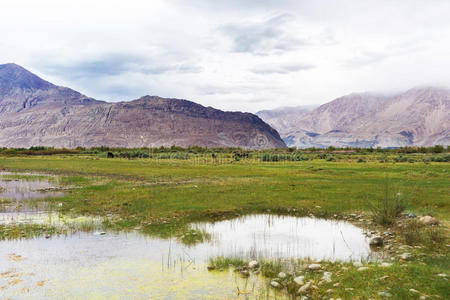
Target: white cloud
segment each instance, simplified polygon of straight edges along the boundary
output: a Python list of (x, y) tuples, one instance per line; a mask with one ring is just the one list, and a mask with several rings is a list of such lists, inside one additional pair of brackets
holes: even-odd
[(223, 109), (253, 111), (281, 106), (323, 103), (350, 92), (399, 90), (427, 84), (450, 85), (450, 61), (447, 56), (450, 51), (450, 0), (415, 0), (405, 1), (393, 0), (293, 1), (264, 0), (258, 1), (243, 0), (215, 1), (209, 0), (187, 1), (178, 0), (118, 1), (3, 0), (0, 4), (0, 30), (2, 37), (0, 52), (3, 62), (16, 62), (54, 83), (69, 86), (95, 98), (113, 101), (137, 98), (145, 94), (182, 98)]

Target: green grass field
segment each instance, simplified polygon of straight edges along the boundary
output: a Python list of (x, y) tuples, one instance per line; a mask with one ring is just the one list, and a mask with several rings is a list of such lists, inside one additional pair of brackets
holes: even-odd
[[(341, 273), (338, 287), (325, 285), (313, 294), (320, 298), (326, 295), (325, 290), (333, 289), (328, 295), (335, 298), (354, 299), (379, 298), (376, 291), (390, 287), (392, 293), (403, 299), (414, 299), (424, 295), (437, 299), (450, 299), (450, 290), (447, 278), (435, 276), (440, 273), (449, 274), (449, 243), (448, 226), (450, 219), (450, 162), (429, 162), (429, 154), (404, 154), (411, 161), (395, 163), (392, 155), (368, 154), (334, 154), (333, 159), (311, 157), (310, 160), (273, 162), (265, 162), (253, 157), (236, 160), (230, 155), (213, 160), (209, 155), (190, 155), (189, 159), (152, 159), (100, 158), (96, 155), (9, 156), (0, 157), (0, 169), (7, 171), (30, 172), (60, 175), (60, 183), (66, 186), (69, 192), (62, 197), (44, 200), (53, 203), (63, 203), (56, 208), (65, 214), (101, 216), (105, 217), (104, 227), (116, 230), (128, 230), (138, 227), (144, 232), (165, 237), (178, 235), (188, 222), (231, 218), (238, 215), (265, 212), (296, 215), (313, 215), (320, 217), (346, 218), (349, 214), (358, 213), (370, 218), (371, 206), (386, 198), (386, 181), (389, 185), (389, 195), (400, 193), (406, 205), (405, 212), (412, 212), (418, 215), (433, 215), (441, 221), (442, 227), (439, 238), (423, 238), (415, 241), (419, 247), (412, 250), (419, 259), (408, 262), (406, 268), (396, 262), (391, 268), (374, 268), (367, 272), (352, 276), (356, 272), (352, 268), (338, 271), (338, 266), (330, 264), (330, 271)], [(412, 232), (399, 230), (398, 243), (405, 243), (405, 237)], [(416, 296), (407, 291), (411, 288), (418, 289), (422, 293)], [(384, 276), (390, 276), (391, 280), (379, 281)], [(39, 228), (34, 228), (30, 231), (38, 234)], [(382, 226), (372, 223), (372, 228)], [(349, 291), (345, 286), (355, 288)], [(42, 231), (52, 231), (41, 227)]]

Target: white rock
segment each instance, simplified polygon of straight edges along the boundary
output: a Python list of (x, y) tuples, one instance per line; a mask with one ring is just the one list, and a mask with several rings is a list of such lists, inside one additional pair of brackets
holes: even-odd
[(429, 216), (424, 216), (419, 219), (419, 220), (422, 224), (427, 225), (435, 225), (439, 224), (439, 222), (436, 218)]
[(390, 263), (384, 262), (379, 265), (382, 267), (391, 267), (392, 265), (392, 263)]
[(364, 265), (359, 261), (355, 261), (354, 263), (353, 261), (353, 266), (357, 267), (361, 267)]
[(409, 253), (404, 253), (400, 255), (400, 258), (404, 260), (408, 260), (411, 259), (411, 254)]
[(283, 279), (287, 277), (286, 273), (282, 272), (281, 271), (278, 275), (278, 279), (279, 278)]
[(248, 263), (248, 267), (251, 269), (257, 268), (259, 265), (259, 263), (255, 260), (253, 260)]
[(391, 293), (383, 291), (384, 292), (379, 292), (378, 295), (384, 297), (390, 297), (393, 295)]
[(300, 286), (304, 285), (304, 276), (297, 276), (299, 277), (295, 277), (293, 280), (296, 284)]
[(331, 279), (332, 273), (330, 272), (324, 272), (323, 277), (322, 275), (322, 280), (323, 280), (329, 283), (330, 282), (333, 280)]
[(281, 288), (281, 284), (275, 281), (271, 281), (270, 285), (274, 288), (278, 288), (277, 289)]
[(310, 264), (308, 267), (309, 270), (314, 270), (312, 271), (316, 270), (320, 270), (321, 269), (321, 265), (319, 264)]
[(417, 290), (411, 288), (410, 290), (409, 288), (409, 292), (416, 294), (417, 294), (421, 293)]
[(311, 288), (312, 282), (313, 281), (310, 281), (304, 285), (303, 286), (299, 288), (298, 293), (301, 294), (306, 292)]
[(368, 267), (359, 267), (357, 270), (361, 272), (361, 271), (365, 271), (369, 269)]

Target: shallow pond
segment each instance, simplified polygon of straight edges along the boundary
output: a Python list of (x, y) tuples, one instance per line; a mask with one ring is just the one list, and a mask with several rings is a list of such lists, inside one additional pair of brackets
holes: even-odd
[(37, 202), (32, 200), (43, 199), (49, 197), (56, 197), (64, 195), (61, 191), (57, 191), (58, 187), (57, 177), (49, 175), (38, 175), (27, 173), (0, 172), (0, 199), (5, 200), (3, 204), (0, 208), (0, 211), (4, 211), (8, 212), (19, 211), (23, 212), (30, 211), (41, 210), (45, 202)]
[[(148, 237), (135, 232), (129, 233), (80, 233), (65, 237), (43, 238), (0, 242), (0, 291), (7, 297), (31, 298), (82, 298), (187, 299), (264, 299), (283, 298), (275, 291), (267, 288), (267, 280), (257, 276), (244, 279), (237, 274), (230, 271), (222, 272), (207, 272), (206, 267), (208, 258), (220, 255), (266, 258), (300, 258), (304, 257), (349, 260), (367, 259), (370, 255), (370, 248), (362, 230), (348, 223), (310, 218), (282, 217), (267, 215), (251, 215), (240, 218), (212, 223), (194, 223), (191, 227), (209, 232), (212, 240), (192, 246), (187, 246), (173, 239), (168, 240)], [(251, 292), (237, 298), (238, 286), (240, 291)]]

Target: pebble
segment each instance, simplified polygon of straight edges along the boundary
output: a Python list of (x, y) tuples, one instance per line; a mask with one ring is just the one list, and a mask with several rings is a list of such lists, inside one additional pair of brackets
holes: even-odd
[(409, 253), (404, 253), (400, 255), (400, 258), (404, 260), (408, 260), (411, 259), (411, 254)]
[(375, 246), (378, 247), (383, 245), (383, 238), (379, 236), (375, 236), (377, 237), (372, 238), (369, 243), (371, 246)]
[(384, 291), (380, 292), (379, 291), (378, 295), (384, 297), (391, 297), (392, 295), (391, 293)]
[(281, 271), (278, 275), (278, 278), (283, 279), (287, 277), (286, 273), (282, 272)]
[(392, 263), (383, 262), (383, 264), (382, 262), (380, 266), (383, 267), (391, 267), (392, 265)]
[(409, 288), (409, 292), (416, 294), (417, 294), (421, 293), (417, 290), (411, 288), (410, 290)]
[(355, 261), (354, 263), (353, 261), (353, 266), (356, 267), (361, 267), (364, 265), (359, 261)]
[(297, 276), (299, 277), (295, 277), (293, 280), (296, 284), (300, 286), (304, 285), (304, 276)]
[(311, 287), (312, 283), (312, 281), (310, 281), (304, 285), (303, 286), (299, 288), (298, 293), (301, 293), (299, 294), (307, 292)]
[(419, 220), (422, 224), (427, 225), (435, 225), (439, 224), (439, 222), (436, 218), (429, 216), (424, 216), (419, 219)]
[(444, 273), (439, 273), (441, 274), (437, 274), (437, 276), (442, 277), (447, 277), (448, 275)]
[(277, 289), (281, 288), (281, 284), (275, 281), (271, 281), (270, 285), (274, 288), (278, 288)]
[(361, 271), (365, 271), (369, 269), (368, 267), (359, 267), (357, 270), (361, 272)]
[(99, 232), (95, 232), (94, 235), (104, 235), (107, 233), (105, 232), (101, 231)]
[(259, 267), (259, 263), (255, 260), (253, 260), (248, 263), (248, 267), (251, 269), (257, 268)]
[(319, 264), (310, 264), (308, 267), (309, 270), (314, 270), (312, 271), (319, 270), (321, 269), (321, 265)]
[(323, 277), (322, 275), (322, 280), (326, 281), (327, 282), (329, 283), (333, 280), (331, 279), (332, 273), (330, 272), (324, 272)]

